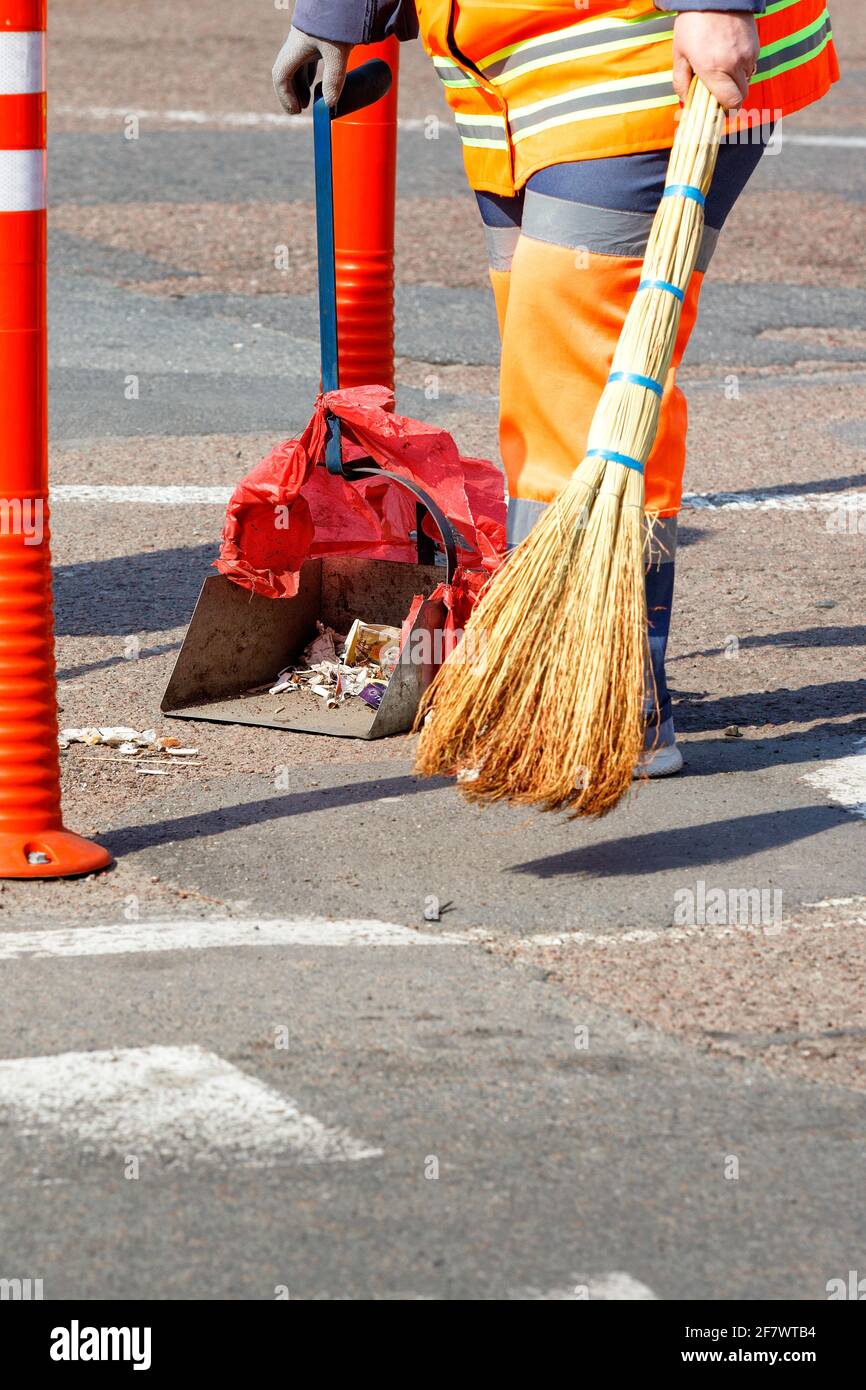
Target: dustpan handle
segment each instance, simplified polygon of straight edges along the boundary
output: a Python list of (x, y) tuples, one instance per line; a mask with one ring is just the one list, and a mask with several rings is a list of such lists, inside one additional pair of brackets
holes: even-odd
[[(352, 466), (351, 477), (366, 476), (382, 478), (403, 488), (414, 496), (419, 505), (417, 509), (417, 542), (419, 553), (419, 563), (433, 564), (436, 551), (422, 559), (423, 542), (430, 540), (427, 536), (422, 536), (421, 528), (425, 513), (429, 513), (438, 529), (445, 556), (445, 570), (444, 583), (451, 584), (457, 567), (457, 540), (451, 522), (426, 491), (412, 480), (373, 465), (369, 466)], [(430, 541), (431, 552), (434, 547)]]
[[(343, 91), (335, 108), (329, 108), (324, 100), (321, 83), (316, 86), (313, 107), (318, 275), (322, 388), (325, 393), (339, 390), (339, 354), (334, 213), (332, 122), (374, 103), (387, 93), (393, 83), (390, 67), (381, 59), (372, 59), (348, 73)], [(419, 504), (416, 510), (416, 531), (419, 562), (430, 564), (434, 558), (433, 543), (422, 531), (425, 510), (431, 515), (439, 530), (446, 559), (446, 582), (450, 583), (457, 566), (457, 548), (455, 535), (448, 519), (423, 489), (403, 477), (372, 466), (353, 466), (348, 473), (343, 467), (340, 421), (329, 413), (325, 460), (329, 473), (343, 477), (379, 474), (412, 493)]]
[[(393, 82), (389, 65), (380, 59), (372, 59), (347, 75), (345, 86), (336, 107), (330, 109), (323, 98), (321, 83), (316, 86), (313, 105), (317, 240), (322, 388), (325, 393), (339, 390), (338, 335), (332, 139), (332, 121), (372, 104), (386, 94)], [(330, 472), (342, 472), (338, 422), (333, 421), (326, 456)]]

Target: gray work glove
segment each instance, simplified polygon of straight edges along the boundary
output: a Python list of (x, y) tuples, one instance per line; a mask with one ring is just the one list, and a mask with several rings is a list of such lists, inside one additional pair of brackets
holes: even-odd
[(297, 115), (309, 104), (311, 88), (318, 62), (322, 61), (322, 82), (324, 99), (329, 107), (335, 106), (343, 89), (352, 44), (325, 40), (309, 36), (293, 27), (278, 55), (273, 68), (273, 82), (278, 97), (285, 110), (292, 115)]

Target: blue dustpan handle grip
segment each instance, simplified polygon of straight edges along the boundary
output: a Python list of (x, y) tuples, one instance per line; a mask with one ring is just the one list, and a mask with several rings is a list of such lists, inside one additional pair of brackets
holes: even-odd
[[(389, 64), (375, 58), (349, 73), (336, 110), (331, 110), (324, 101), (321, 85), (316, 86), (313, 107), (318, 273), (322, 388), (325, 393), (339, 389), (339, 366), (333, 187), (332, 120), (372, 104), (387, 92), (392, 82)], [(326, 448), (326, 464), (329, 472), (339, 474), (343, 472), (339, 422), (331, 417)]]
[[(320, 84), (316, 89), (313, 107), (319, 310), (322, 390), (326, 393), (339, 389), (337, 301), (336, 284), (333, 172), (331, 128), (333, 113), (325, 102)], [(329, 414), (325, 453), (325, 461), (329, 473), (343, 475), (340, 421)]]
[(335, 118), (341, 118), (373, 104), (388, 93), (393, 81), (391, 70), (387, 62), (380, 59), (371, 59), (349, 72), (334, 112)]

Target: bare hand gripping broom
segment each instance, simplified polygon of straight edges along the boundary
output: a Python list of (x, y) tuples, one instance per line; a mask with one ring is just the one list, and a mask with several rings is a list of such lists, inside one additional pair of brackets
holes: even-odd
[(725, 116), (714, 96), (695, 78), (685, 106), (672, 151), (665, 192), (652, 227), (639, 288), (624, 324), (609, 378), (591, 425), (586, 455), (566, 487), (492, 581), (475, 609), (462, 641), (444, 664), (421, 706), (417, 770), (424, 775), (467, 773), (460, 783), (464, 795), (472, 801), (510, 800), (551, 810), (570, 809), (574, 815), (601, 815), (611, 810), (628, 789), (644, 743), (644, 696), (649, 662), (644, 574), (644, 467), (656, 438), (663, 388), (675, 348), (683, 301), (697, 258), (704, 225), (704, 202), (715, 168)]

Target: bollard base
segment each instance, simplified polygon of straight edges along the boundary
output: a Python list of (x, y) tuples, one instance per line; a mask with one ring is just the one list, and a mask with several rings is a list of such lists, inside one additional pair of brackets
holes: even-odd
[(115, 861), (105, 848), (74, 833), (61, 829), (27, 835), (15, 832), (0, 832), (0, 879), (34, 879), (82, 876), (107, 868)]

